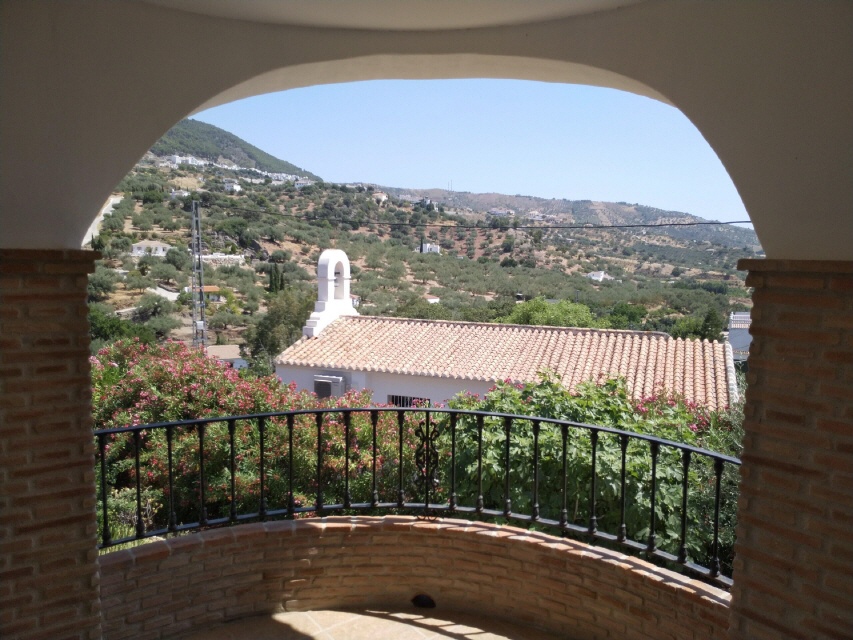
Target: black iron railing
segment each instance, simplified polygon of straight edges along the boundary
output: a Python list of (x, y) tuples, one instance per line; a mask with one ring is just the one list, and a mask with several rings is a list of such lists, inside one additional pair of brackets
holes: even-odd
[(101, 547), (105, 548), (145, 538), (250, 521), (362, 512), (388, 512), (507, 521), (624, 549), (728, 587), (733, 543), (732, 517), (736, 496), (739, 459), (675, 442), (609, 428), (544, 418), (446, 409), (394, 407), (310, 410), (198, 419), (96, 431)]

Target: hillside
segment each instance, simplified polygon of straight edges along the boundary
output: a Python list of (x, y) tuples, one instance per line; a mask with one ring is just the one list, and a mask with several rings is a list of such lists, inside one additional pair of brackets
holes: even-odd
[(175, 154), (182, 155), (190, 155), (214, 162), (224, 158), (242, 167), (259, 169), (265, 171), (287, 173), (306, 177), (316, 180), (321, 180), (318, 176), (286, 161), (280, 160), (243, 140), (233, 134), (212, 125), (191, 119), (187, 119), (180, 122), (167, 132), (151, 149), (151, 153), (160, 156)]
[[(516, 214), (516, 218), (522, 219), (529, 215), (554, 216), (553, 224), (627, 225), (635, 224), (658, 224), (676, 222), (707, 222), (702, 218), (686, 213), (659, 209), (639, 204), (604, 202), (585, 200), (549, 199), (530, 196), (482, 193), (457, 192), (440, 189), (404, 189), (392, 187), (382, 187), (386, 192), (395, 196), (408, 195), (427, 198), (450, 209), (474, 213), (484, 213), (492, 209), (512, 209)], [(751, 229), (726, 225), (670, 227), (645, 231), (685, 241), (708, 242), (728, 247), (743, 247), (756, 248), (760, 246), (755, 232)]]
[[(105, 256), (90, 279), (89, 301), (108, 304), (92, 307), (93, 347), (121, 335), (188, 340), (192, 338), (189, 296), (177, 294), (190, 282), (190, 213), (196, 200), (200, 205), (204, 252), (221, 255), (204, 265), (204, 284), (221, 287), (219, 299), (208, 304), (207, 319), (211, 342), (244, 345), (263, 371), (271, 357), (298, 338), (316, 297), (315, 272), (320, 251), (333, 247), (346, 251), (352, 263), (352, 292), (360, 298), (360, 314), (489, 322), (556, 323), (577, 321), (555, 317), (573, 303), (583, 304), (591, 326), (662, 331), (677, 337), (717, 337), (729, 312), (748, 309), (752, 302), (736, 260), (761, 252), (753, 230), (723, 225), (672, 227), (619, 227), (702, 221), (695, 216), (637, 204), (547, 199), (530, 196), (384, 188), (380, 194), (375, 185), (304, 184), (239, 170), (252, 164), (259, 169), (308, 176), (312, 174), (272, 157), (221, 129), (188, 119), (168, 133), (115, 188), (123, 197), (112, 214), (107, 214), (92, 245)], [(215, 161), (226, 158), (240, 166), (166, 164), (155, 156), (177, 152)], [(128, 255), (138, 241), (162, 242), (174, 248), (165, 258)], [(516, 302), (530, 299), (531, 308), (522, 305), (524, 319), (515, 318)], [(156, 287), (174, 297), (168, 302), (150, 292)], [(421, 242), (427, 242), (436, 253), (418, 253)], [(115, 318), (115, 308), (133, 322)]]

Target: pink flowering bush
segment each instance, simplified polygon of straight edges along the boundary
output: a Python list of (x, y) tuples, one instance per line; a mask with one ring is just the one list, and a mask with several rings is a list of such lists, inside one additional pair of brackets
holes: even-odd
[[(318, 399), (315, 394), (282, 384), (276, 377), (250, 378), (178, 342), (147, 346), (136, 341), (120, 341), (106, 347), (91, 359), (95, 429), (100, 429), (202, 418), (321, 408), (363, 408), (370, 405), (370, 393), (351, 391), (339, 398)], [(373, 426), (368, 412), (351, 412), (348, 466), (346, 452), (347, 442), (343, 411), (325, 415), (320, 430), (322, 460), (319, 477), (324, 504), (343, 503), (347, 476), (352, 502), (371, 502), (373, 487)], [(174, 426), (172, 465), (174, 478), (172, 502), (177, 523), (199, 521), (201, 485), (199, 428), (193, 426)], [(151, 514), (146, 527), (165, 527), (169, 519), (168, 447), (166, 430), (144, 430), (140, 436), (140, 476), (147, 509)], [(205, 504), (208, 519), (227, 516), (231, 508), (231, 436), (227, 420), (204, 426)], [(238, 513), (258, 512), (260, 505), (260, 440), (258, 419), (234, 422), (235, 486), (235, 508)], [(132, 433), (110, 434), (105, 447), (113, 518), (133, 522), (135, 509), (135, 445)], [(265, 502), (268, 510), (287, 508), (290, 497), (290, 459), (288, 427), (284, 417), (265, 420)], [(297, 507), (316, 502), (318, 486), (318, 430), (314, 414), (295, 416), (293, 435), (293, 497)], [(394, 414), (380, 412), (377, 422), (377, 490), (379, 501), (396, 501), (399, 475), (399, 428)], [(403, 466), (406, 479), (414, 476), (413, 447), (403, 446)], [(411, 418), (406, 419), (404, 435), (411, 431)]]

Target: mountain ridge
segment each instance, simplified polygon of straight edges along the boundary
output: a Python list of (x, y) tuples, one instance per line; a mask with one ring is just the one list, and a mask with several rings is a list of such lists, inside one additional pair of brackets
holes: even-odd
[(492, 209), (511, 209), (521, 218), (534, 214), (553, 217), (558, 224), (601, 225), (659, 225), (667, 223), (704, 223), (700, 226), (664, 227), (654, 231), (676, 239), (719, 244), (730, 247), (743, 246), (755, 249), (761, 246), (754, 230), (722, 223), (706, 225), (711, 221), (689, 213), (665, 210), (637, 203), (590, 200), (552, 199), (534, 196), (500, 194), (495, 192), (485, 193), (459, 192), (436, 188), (426, 189), (406, 189), (395, 187), (381, 187), (388, 194), (397, 197), (408, 195), (428, 198), (432, 201), (451, 209), (468, 210), (473, 213), (484, 213)]
[[(607, 225), (656, 225), (675, 222), (689, 223), (712, 222), (689, 213), (665, 210), (637, 203), (547, 198), (530, 195), (452, 191), (438, 188), (416, 189), (375, 185), (393, 197), (409, 195), (419, 198), (426, 198), (448, 209), (470, 214), (485, 214), (492, 209), (510, 209), (516, 213), (515, 218), (524, 218), (534, 214), (551, 217), (556, 224)], [(318, 181), (323, 181), (319, 176), (289, 162), (279, 159), (223, 129), (197, 120), (185, 119), (168, 131), (150, 150), (154, 155), (187, 154), (215, 162), (225, 158), (242, 167), (302, 176)], [(662, 227), (654, 232), (679, 240), (713, 243), (728, 247), (745, 247), (760, 251), (760, 244), (754, 230), (720, 223), (716, 225)]]
[(185, 119), (176, 124), (151, 147), (150, 152), (160, 157), (173, 154), (190, 155), (214, 162), (224, 158), (242, 167), (258, 169), (264, 171), (292, 174), (316, 180), (322, 180), (319, 176), (289, 162), (280, 159), (252, 145), (234, 134), (213, 125), (192, 119)]

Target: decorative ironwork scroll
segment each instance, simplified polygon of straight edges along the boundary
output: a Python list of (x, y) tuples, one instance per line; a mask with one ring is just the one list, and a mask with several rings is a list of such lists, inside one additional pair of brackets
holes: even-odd
[(437, 518), (434, 510), (430, 509), (430, 494), (439, 486), (439, 456), (437, 448), (438, 429), (437, 425), (429, 420), (429, 414), (425, 419), (420, 421), (415, 431), (415, 435), (418, 440), (415, 453), (417, 472), (415, 483), (420, 493), (424, 495), (424, 510), (422, 515), (417, 517), (427, 519), (433, 519)]

